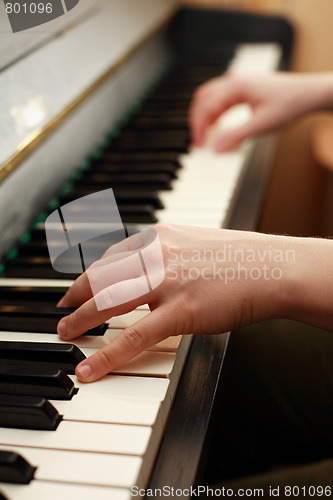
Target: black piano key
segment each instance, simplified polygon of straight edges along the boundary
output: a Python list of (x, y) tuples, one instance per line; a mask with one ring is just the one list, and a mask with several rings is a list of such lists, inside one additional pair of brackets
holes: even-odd
[(151, 102), (160, 103), (158, 101), (167, 102), (171, 108), (175, 105), (176, 107), (179, 102), (184, 103), (187, 108), (193, 96), (192, 92), (185, 90), (181, 90), (176, 94), (168, 89), (158, 88), (154, 94), (146, 102)]
[(110, 150), (106, 150), (98, 159), (99, 161), (118, 162), (144, 162), (148, 163), (163, 162), (170, 162), (174, 164), (179, 169), (178, 152), (176, 151), (130, 151), (122, 152)]
[(155, 209), (150, 205), (118, 205), (119, 211), (123, 223), (153, 224), (157, 222), (157, 218), (155, 214)]
[(169, 175), (165, 173), (156, 173), (152, 172), (148, 173), (140, 172), (125, 173), (99, 172), (92, 171), (76, 184), (77, 187), (84, 186), (86, 182), (94, 189), (97, 191), (102, 190), (109, 186), (115, 190), (119, 187), (120, 188), (124, 187), (130, 190), (154, 189), (154, 191), (161, 190), (171, 190), (171, 179)]
[(45, 240), (44, 242), (38, 241), (28, 241), (30, 242), (26, 243), (19, 248), (19, 255), (23, 254), (26, 256), (34, 256), (32, 257), (38, 256), (44, 258), (49, 257), (49, 253), (47, 243)]
[(114, 147), (124, 150), (135, 150), (139, 151), (150, 150), (172, 150), (180, 152), (186, 151), (189, 143), (189, 135), (187, 130), (182, 132), (181, 130), (173, 131), (168, 130), (159, 130), (155, 131), (153, 130), (135, 131), (127, 130), (122, 132), (113, 142)]
[(35, 430), (47, 430), (54, 431), (58, 426), (62, 418), (52, 404), (44, 398), (35, 396), (7, 395), (0, 394), (0, 427)]
[[(57, 327), (59, 320), (75, 311), (75, 308), (59, 308), (55, 306), (47, 306), (41, 307), (39, 303), (31, 303), (12, 305), (0, 304), (0, 327), (2, 330), (26, 332), (27, 331), (37, 333), (57, 333)], [(103, 336), (107, 328), (107, 324), (105, 323), (86, 331), (85, 335)]]
[[(22, 277), (27, 275), (24, 273), (29, 273), (29, 268), (34, 268), (32, 267), (50, 269), (52, 272), (52, 267), (49, 256), (34, 255), (30, 256), (28, 255), (24, 255), (20, 253), (12, 261), (7, 262), (7, 270), (16, 267), (17, 269), (12, 271), (18, 273), (22, 272)], [(65, 277), (71, 274), (71, 270), (76, 267), (77, 259), (67, 257), (63, 262), (63, 267), (65, 270), (65, 264), (67, 264)]]
[(185, 129), (188, 127), (188, 120), (187, 113), (178, 113), (170, 114), (172, 113), (164, 114), (161, 118), (161, 114), (154, 112), (147, 112), (143, 115), (140, 115), (132, 120), (130, 124), (131, 129), (142, 130), (154, 128), (157, 129), (162, 128), (178, 129), (176, 128)]
[[(13, 259), (7, 261), (4, 276), (8, 277), (27, 278), (54, 279), (74, 279), (79, 275), (71, 270), (77, 270), (77, 258), (64, 253), (61, 257), (62, 272), (56, 271), (51, 265), (45, 238), (45, 231), (41, 229), (33, 232), (32, 239), (36, 244), (37, 245), (25, 251), (25, 244), (19, 247), (18, 255)], [(80, 237), (85, 241), (81, 245), (83, 249), (85, 265), (87, 269), (91, 263), (102, 257), (104, 253), (112, 244), (117, 243), (126, 237), (126, 232), (122, 225), (121, 230), (108, 232), (97, 237), (91, 239), (91, 232), (88, 227), (85, 237), (80, 229)], [(120, 205), (123, 222), (138, 223), (156, 223), (156, 218), (154, 211), (154, 207), (149, 205), (142, 205), (136, 206), (130, 203), (130, 206), (124, 205)], [(153, 192), (150, 196), (152, 203), (159, 204), (159, 200)], [(132, 225), (131, 232), (139, 232), (142, 228)], [(37, 242), (41, 242), (43, 251), (41, 255), (38, 251), (39, 247)], [(105, 219), (105, 214), (101, 208), (101, 215)], [(2, 292), (0, 288), (0, 297)], [(51, 242), (55, 244), (58, 242)]]
[[(155, 210), (157, 207), (151, 204), (139, 203), (135, 203), (135, 199), (131, 200), (127, 200), (130, 202), (128, 204), (118, 203), (118, 208), (121, 219), (123, 224), (131, 223), (134, 224), (153, 223), (157, 221), (155, 214)], [(94, 214), (95, 218), (100, 214), (101, 219), (104, 220), (106, 215), (106, 211), (102, 208), (98, 213), (97, 209)], [(103, 247), (101, 254), (92, 260), (96, 260), (102, 256), (107, 248), (112, 245), (111, 244), (107, 247)], [(89, 243), (87, 246), (85, 241), (85, 256), (87, 256), (87, 251), (89, 251)], [(92, 254), (96, 257), (97, 249), (91, 249), (95, 252)], [(68, 264), (70, 271), (70, 261)], [(32, 264), (30, 261), (30, 265)]]
[(0, 394), (11, 394), (31, 396), (39, 396), (47, 399), (66, 400), (70, 400), (79, 391), (75, 387), (71, 378), (63, 371), (55, 369), (44, 369), (42, 370), (37, 367), (31, 368), (20, 368), (0, 366)]
[(76, 366), (86, 358), (80, 349), (76, 346), (72, 344), (32, 342), (22, 342), (0, 341), (0, 365), (4, 367), (13, 367), (23, 369), (28, 369), (36, 367), (39, 369), (58, 369), (70, 374), (74, 374)]
[[(9, 451), (0, 451), (0, 482), (15, 484), (29, 484), (33, 478), (36, 468), (28, 463), (27, 460), (20, 455), (15, 452)], [(0, 500), (5, 497), (1, 494), (0, 496)]]
[(168, 178), (172, 179), (177, 177), (177, 172), (178, 166), (173, 162), (158, 162), (144, 163), (125, 161), (123, 163), (119, 162), (115, 163), (110, 162), (104, 159), (100, 159), (93, 162), (91, 169), (93, 173), (103, 173), (107, 174), (111, 172), (115, 174), (138, 174), (136, 173), (145, 174), (156, 173), (163, 174), (167, 174)]
[[(143, 191), (132, 191), (127, 189), (119, 188), (113, 190), (117, 203), (118, 207), (120, 211), (122, 206), (134, 205), (138, 206), (151, 206), (157, 209), (163, 209), (163, 204), (157, 194), (154, 190), (150, 191), (145, 190)], [(93, 188), (91, 188), (88, 184), (79, 188), (75, 188), (67, 195), (61, 198), (62, 205), (81, 197), (95, 192)]]
[[(45, 234), (45, 230), (39, 230), (40, 235), (36, 236), (28, 242), (19, 246), (18, 251), (18, 257), (24, 256), (25, 257), (35, 257), (36, 259), (40, 259), (40, 263), (46, 264), (50, 262), (48, 246)], [(85, 242), (86, 250), (88, 249), (96, 254), (99, 252), (101, 257), (105, 250), (105, 239), (99, 238), (98, 240), (97, 238), (89, 239), (91, 232), (87, 231), (87, 239)], [(63, 243), (62, 241), (57, 242), (53, 241), (52, 242), (53, 249), (57, 243), (61, 248)], [(82, 231), (79, 232), (82, 234)], [(104, 214), (105, 217), (105, 211)]]
[(163, 204), (158, 195), (154, 190), (150, 191), (147, 191), (145, 186), (145, 190), (135, 192), (125, 189), (114, 189), (115, 197), (120, 211), (122, 206), (133, 205), (142, 205), (151, 206), (157, 209), (162, 209), (164, 208)]
[(5, 287), (0, 287), (0, 304), (2, 305), (6, 304), (15, 305), (35, 304), (53, 306), (58, 303), (67, 290), (67, 287), (62, 287), (54, 286), (56, 287), (24, 286), (7, 286)]
[(4, 277), (13, 278), (17, 278), (44, 279), (69, 280), (74, 280), (80, 275), (76, 273), (64, 273), (56, 271), (52, 268), (50, 264), (42, 266), (43, 265), (28, 267), (25, 264), (21, 265), (15, 263), (15, 261), (11, 261), (5, 264), (5, 270), (3, 273)]
[[(13, 261), (19, 265), (19, 259), (22, 258), (23, 260), (31, 257), (35, 258), (35, 263), (49, 266), (49, 252), (44, 228), (36, 229), (31, 232), (31, 239), (26, 243), (19, 246), (17, 258)], [(84, 248), (85, 258), (88, 254), (89, 259), (96, 260), (102, 257), (107, 248), (127, 237), (125, 228), (118, 232), (107, 233), (91, 239), (91, 233), (88, 228), (86, 231), (86, 238), (84, 238)], [(140, 210), (144, 214), (149, 214), (149, 220), (152, 220), (151, 214), (154, 215), (154, 207), (150, 206), (128, 207), (122, 205), (122, 209), (125, 214), (129, 212), (133, 213)], [(141, 231), (143, 229), (133, 225), (126, 229), (133, 234)], [(2, 296), (5, 292), (0, 289), (0, 302)], [(43, 303), (43, 294), (38, 298)], [(84, 236), (80, 228), (80, 238)], [(54, 299), (53, 302), (58, 302), (59, 299)], [(57, 244), (53, 240), (52, 245)], [(102, 216), (105, 217), (105, 211)], [(76, 231), (73, 229), (72, 234)]]

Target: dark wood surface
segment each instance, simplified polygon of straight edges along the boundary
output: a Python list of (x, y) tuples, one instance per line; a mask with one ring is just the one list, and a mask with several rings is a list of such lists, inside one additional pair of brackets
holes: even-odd
[[(209, 438), (210, 424), (214, 408), (214, 401), (228, 340), (228, 334), (197, 336), (193, 340), (189, 355), (182, 376), (182, 382), (179, 386), (168, 424), (168, 431), (164, 437), (154, 471), (148, 488), (163, 488), (163, 486), (185, 489), (195, 485), (200, 475), (201, 466), (204, 462), (206, 448), (209, 444)], [(191, 498), (187, 495), (180, 498)]]

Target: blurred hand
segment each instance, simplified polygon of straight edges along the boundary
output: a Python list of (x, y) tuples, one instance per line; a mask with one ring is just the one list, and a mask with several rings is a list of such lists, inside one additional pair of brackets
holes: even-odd
[(333, 101), (332, 97), (333, 79), (332, 75), (311, 74), (305, 75), (280, 72), (268, 75), (252, 75), (230, 74), (212, 79), (199, 87), (194, 94), (189, 114), (189, 124), (191, 129), (193, 145), (200, 147), (204, 144), (207, 128), (211, 125), (225, 112), (235, 105), (246, 103), (252, 108), (252, 118), (246, 124), (219, 137), (215, 146), (217, 151), (226, 151), (235, 148), (245, 139), (275, 130), (284, 126), (304, 113), (327, 106), (331, 106)]

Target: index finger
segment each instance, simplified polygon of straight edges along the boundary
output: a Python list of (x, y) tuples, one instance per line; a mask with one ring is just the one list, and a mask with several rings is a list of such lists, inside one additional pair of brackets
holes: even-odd
[(86, 272), (77, 278), (65, 294), (60, 300), (57, 305), (59, 307), (78, 307), (93, 297), (93, 294), (88, 277)]
[(174, 315), (168, 313), (168, 308), (162, 305), (134, 324), (121, 332), (116, 339), (82, 362), (76, 368), (76, 375), (82, 382), (92, 382), (99, 379), (105, 375), (114, 371), (125, 364), (148, 348), (163, 340), (171, 335), (179, 334), (181, 332), (174, 332), (175, 328)]

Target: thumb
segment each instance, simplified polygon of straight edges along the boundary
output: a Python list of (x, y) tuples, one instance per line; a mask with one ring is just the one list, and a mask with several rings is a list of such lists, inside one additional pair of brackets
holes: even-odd
[(175, 331), (175, 319), (166, 306), (160, 306), (146, 316), (142, 319), (122, 331), (115, 340), (79, 364), (76, 368), (76, 375), (78, 379), (84, 382), (92, 382), (117, 369), (148, 348), (172, 335), (177, 335), (181, 332)]
[(238, 127), (225, 133), (218, 138), (215, 144), (215, 148), (217, 152), (225, 152), (236, 148), (245, 140), (271, 131), (278, 127), (274, 113), (270, 113), (266, 110), (263, 110), (255, 112), (250, 120)]
[(217, 152), (225, 152), (234, 149), (240, 145), (244, 140), (252, 137), (260, 133), (260, 126), (258, 126), (257, 120), (254, 118), (249, 121), (243, 125), (239, 127), (224, 133), (217, 140), (215, 144), (215, 148)]

